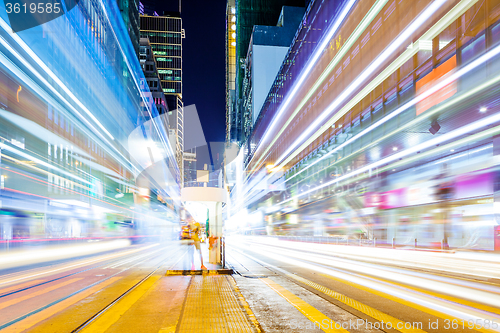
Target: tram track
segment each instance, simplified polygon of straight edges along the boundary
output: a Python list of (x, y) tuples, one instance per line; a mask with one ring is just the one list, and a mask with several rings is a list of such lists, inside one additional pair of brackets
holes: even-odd
[[(120, 279), (119, 275), (126, 271), (131, 269), (144, 262), (144, 257), (149, 257), (148, 259), (154, 263), (155, 269), (148, 274), (140, 281), (123, 293), (118, 296), (115, 300), (99, 311), (81, 325), (79, 327), (97, 317), (116, 301), (123, 297), (138, 286), (145, 281), (168, 261), (172, 257), (177, 257), (181, 249), (177, 249), (172, 253), (168, 254), (167, 258), (164, 258), (166, 254), (166, 247), (162, 247), (153, 252), (144, 253), (135, 256), (133, 260), (121, 258), (113, 259), (113, 265), (123, 265), (127, 264), (126, 268), (121, 269), (94, 282), (69, 294), (59, 298), (51, 302), (21, 315), (14, 319), (0, 325), (0, 330), (11, 327), (16, 324), (55, 305), (60, 304), (74, 296), (91, 293), (97, 287), (111, 285)], [(100, 268), (110, 264), (109, 260), (102, 263), (102, 264), (59, 277), (10, 292), (0, 295), (0, 300), (4, 297), (10, 296), (40, 286), (49, 284), (49, 283), (87, 272), (91, 270)]]
[[(126, 297), (149, 279), (162, 267), (163, 267), (164, 263), (162, 262), (152, 271), (146, 276), (127, 290), (117, 297), (107, 305), (88, 319), (83, 323), (72, 331), (70, 333), (76, 333), (81, 332), (90, 325), (120, 301)], [(185, 253), (179, 257), (177, 261), (170, 265), (168, 269), (172, 269), (183, 257), (187, 253)], [(183, 251), (180, 248), (176, 253)]]
[[(290, 272), (286, 271), (257, 258), (242, 252), (243, 251), (235, 250), (240, 254), (256, 263), (270, 272), (272, 274), (259, 275), (261, 274), (247, 274), (237, 271), (233, 263), (229, 264), (238, 275), (244, 278), (257, 279), (262, 279), (262, 281), (268, 280), (269, 276), (279, 277), (289, 282), (290, 283), (303, 288), (315, 295), (326, 301), (332, 305), (337, 306), (356, 318), (367, 322), (372, 320), (372, 319), (353, 308), (334, 301), (323, 293), (317, 291), (302, 283), (301, 283), (290, 277)], [(247, 269), (244, 264), (233, 256), (232, 255), (230, 262), (235, 262), (244, 269)]]
[[(143, 248), (131, 250), (125, 252), (112, 254), (103, 254), (104, 257), (100, 256), (94, 259), (88, 260), (85, 259), (83, 262), (78, 261), (74, 264), (68, 265), (65, 263), (58, 265), (54, 268), (49, 270), (43, 270), (49, 267), (44, 267), (21, 271), (15, 273), (4, 275), (0, 281), (0, 286), (7, 285), (11, 285), (20, 282), (24, 280), (28, 280), (45, 276), (62, 271), (66, 271), (72, 268), (77, 268), (86, 266), (98, 262), (108, 262), (113, 260), (118, 261), (124, 256), (130, 254), (147, 250), (156, 245), (152, 245)], [(99, 265), (94, 267), (99, 267), (103, 265)]]
[[(322, 263), (304, 258), (295, 258), (296, 253), (273, 255), (263, 257), (261, 252), (257, 251), (251, 255), (239, 248), (232, 247), (233, 251), (271, 273), (272, 274), (251, 274), (251, 271), (239, 273), (243, 277), (261, 278), (265, 283), (267, 276), (301, 287), (331, 304), (336, 306), (365, 322), (369, 322), (375, 319), (379, 320), (388, 314), (400, 318), (407, 319), (406, 314), (402, 313), (397, 310), (377, 313), (380, 303), (373, 301), (373, 297), (381, 297), (385, 299), (384, 303), (389, 302), (397, 302), (398, 308), (407, 307), (425, 314), (439, 319), (460, 322), (467, 322), (471, 317), (483, 322), (498, 320), (497, 294), (493, 293), (490, 286), (477, 282), (450, 278), (436, 274), (436, 279), (426, 275), (427, 280), (435, 284), (442, 278), (446, 278), (447, 286), (443, 285), (442, 290), (434, 291), (428, 286), (417, 286), (414, 282), (415, 278), (409, 270), (407, 278), (395, 282), (394, 277), (386, 276), (373, 276), (367, 272), (362, 273), (333, 266), (326, 262)], [(247, 269), (245, 263), (233, 256), (230, 260), (231, 266), (240, 266), (243, 270)], [(478, 324), (474, 327), (474, 331), (485, 332), (491, 331)], [(477, 299), (468, 297), (466, 291), (473, 293)], [(485, 300), (486, 292), (492, 299)], [(375, 307), (366, 312), (369, 307), (368, 303)], [(339, 263), (343, 264), (344, 260), (336, 258)], [(464, 292), (456, 294), (451, 290)], [(269, 248), (266, 253), (272, 252)]]
[[(109, 263), (106, 262), (99, 265), (91, 267), (85, 269), (52, 279), (19, 289), (0, 294), (0, 299), (9, 296), (31, 289), (51, 283), (60, 280), (79, 274), (95, 269), (102, 267)], [(128, 260), (123, 264), (137, 260), (142, 258), (147, 255), (151, 255), (151, 253), (147, 253), (136, 257), (132, 260)], [(122, 259), (119, 258), (114, 258), (110, 260), (118, 261)], [(160, 249), (152, 253), (158, 252), (164, 249)], [(125, 255), (127, 254), (122, 254)]]

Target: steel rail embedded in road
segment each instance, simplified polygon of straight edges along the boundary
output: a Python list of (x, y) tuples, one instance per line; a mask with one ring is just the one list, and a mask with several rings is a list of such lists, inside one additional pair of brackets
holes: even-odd
[[(163, 260), (157, 267), (146, 276), (127, 290), (119, 296), (112, 301), (106, 306), (93, 315), (83, 323), (72, 331), (70, 333), (75, 333), (83, 331), (87, 327), (94, 322), (111, 308), (121, 300), (131, 293), (131, 292), (135, 290), (146, 281), (151, 277), (165, 264)], [(184, 256), (183, 254), (174, 264), (170, 266), (170, 268), (174, 267)], [(182, 250), (177, 250), (176, 254), (180, 252)], [(165, 261), (169, 260), (167, 258)]]
[[(80, 289), (70, 294), (60, 298), (45, 305), (29, 312), (6, 323), (0, 325), (0, 330), (4, 329), (17, 323), (29, 317), (49, 308), (70, 298), (88, 290), (109, 280), (129, 269), (141, 263), (143, 261), (140, 261), (130, 266), (102, 279)], [(70, 276), (97, 268), (102, 266), (106, 264), (105, 262), (101, 265), (90, 268), (68, 275)], [(160, 254), (151, 259), (156, 259), (162, 255), (162, 252)], [(25, 289), (29, 289), (36, 286), (26, 287)], [(158, 250), (154, 252), (159, 252)], [(58, 278), (54, 280), (59, 280)]]

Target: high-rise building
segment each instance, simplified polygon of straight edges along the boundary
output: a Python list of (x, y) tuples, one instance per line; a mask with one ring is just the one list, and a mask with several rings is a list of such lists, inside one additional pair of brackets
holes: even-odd
[(236, 126), (235, 121), (236, 114), (235, 113), (235, 89), (236, 67), (236, 15), (235, 0), (228, 0), (226, 8), (226, 26), (225, 45), (226, 75), (225, 79), (226, 83), (226, 142), (235, 141), (234, 134)]
[[(145, 38), (140, 38), (140, 55), (139, 59), (147, 84), (149, 88), (149, 93), (150, 102), (155, 104), (159, 114), (163, 114), (168, 111), (168, 107), (166, 101), (165, 96), (161, 87), (161, 83), (157, 68), (156, 62), (154, 57), (149, 39)], [(149, 115), (145, 109), (144, 111), (144, 115), (147, 119)], [(163, 118), (168, 119), (168, 116)]]
[(148, 38), (158, 67), (158, 73), (160, 77), (162, 89), (165, 94), (170, 111), (176, 109), (178, 103), (177, 98), (182, 99), (182, 40), (184, 36), (184, 31), (182, 28), (182, 20), (179, 13), (175, 13), (165, 12), (163, 16), (158, 16), (140, 15), (140, 34), (142, 38)]
[(267, 99), (271, 98), (268, 94), (275, 80), (277, 74), (287, 54), (300, 22), (303, 17), (305, 9), (302, 7), (294, 7), (284, 6), (276, 26), (269, 26), (255, 25), (252, 32), (246, 58), (242, 65), (244, 72), (244, 76), (240, 93), (240, 102), (239, 109), (241, 116), (241, 133), (243, 142), (249, 136), (260, 114), (260, 112)]
[(193, 148), (188, 151), (184, 151), (184, 186), (187, 187), (195, 186), (195, 184), (197, 181), (197, 159), (196, 148)]
[(174, 109), (170, 109), (168, 113), (169, 133), (169, 139), (172, 147), (175, 147), (175, 151), (176, 159), (179, 169), (181, 177), (180, 181), (183, 185), (184, 165), (184, 154), (184, 106), (181, 99), (178, 97), (176, 98), (177, 104)]
[(304, 7), (306, 1), (302, 0), (228, 0), (226, 11), (226, 99), (227, 128), (226, 140), (240, 143), (245, 140), (245, 135), (243, 134), (244, 116), (242, 109), (242, 91), (245, 74), (245, 61), (254, 25), (276, 26), (283, 6)]
[(179, 12), (164, 12), (162, 16), (140, 15), (141, 38), (148, 38), (155, 61), (160, 82), (167, 104), (169, 110), (169, 125), (171, 141), (175, 147), (176, 159), (179, 167), (181, 178), (183, 175), (183, 152), (184, 148), (183, 131), (183, 113), (182, 90), (182, 40), (185, 35), (182, 25), (182, 20)]
[(120, 11), (123, 20), (126, 28), (128, 29), (128, 33), (135, 51), (136, 55), (139, 55), (140, 24), (139, 21), (139, 0), (117, 0), (118, 7)]

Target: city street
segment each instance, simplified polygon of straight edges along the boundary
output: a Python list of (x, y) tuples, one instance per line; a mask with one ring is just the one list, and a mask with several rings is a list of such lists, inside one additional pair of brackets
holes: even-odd
[[(385, 249), (376, 250), (394, 259), (380, 262), (383, 256), (369, 256), (374, 249), (351, 246), (355, 255), (346, 255), (346, 246), (311, 243), (297, 243), (257, 237), (236, 237), (227, 242), (227, 265), (234, 270), (229, 293), (234, 297), (236, 308), (248, 321), (251, 331), (282, 332), (346, 331), (351, 332), (442, 332), (448, 330), (454, 332), (498, 332), (500, 295), (499, 272), (491, 269), (498, 264), (499, 256), (491, 256), (487, 259), (468, 254)], [(9, 274), (2, 274), (0, 296), (1, 326), (6, 332), (41, 331), (119, 332), (124, 331), (159, 332), (168, 328), (175, 332), (177, 323), (187, 314), (186, 306), (194, 296), (188, 289), (195, 285), (200, 278), (207, 279), (211, 275), (171, 275), (167, 273), (191, 264), (189, 245), (177, 242), (168, 246), (156, 244), (143, 245), (73, 260), (67, 260), (36, 268), (25, 267)], [(409, 267), (409, 261), (421, 261), (422, 268)], [(218, 300), (213, 297), (208, 303)]]
[(500, 332), (500, 0), (188, 0), (5, 0), (0, 6), (0, 332), (95, 333), (383, 332), (390, 333)]

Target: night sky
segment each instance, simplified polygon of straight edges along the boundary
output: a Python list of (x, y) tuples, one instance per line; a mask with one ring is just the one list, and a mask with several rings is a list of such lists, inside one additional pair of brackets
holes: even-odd
[[(183, 20), (183, 27), (186, 33), (186, 37), (183, 41), (183, 100), (185, 106), (195, 104), (200, 118), (207, 142), (220, 142), (225, 141), (225, 15), (226, 1), (222, 0), (215, 1), (199, 0), (183, 0), (181, 16)], [(178, 11), (178, 2), (170, 0), (164, 1), (157, 1), (157, 12), (161, 15), (163, 11)]]

